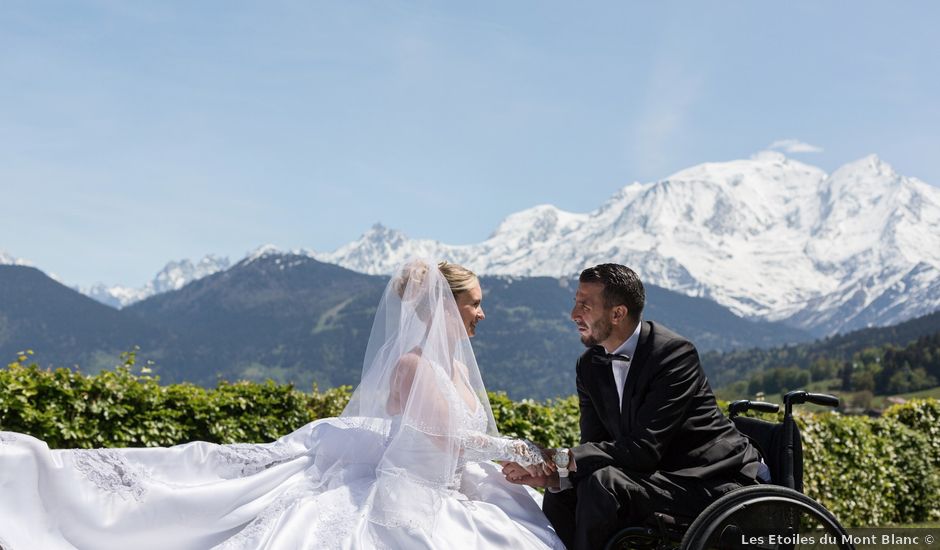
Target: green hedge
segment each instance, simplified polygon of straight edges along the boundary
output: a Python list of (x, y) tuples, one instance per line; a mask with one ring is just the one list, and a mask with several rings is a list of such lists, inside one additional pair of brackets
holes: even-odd
[(804, 491), (830, 509), (846, 526), (876, 526), (891, 523), (908, 523), (940, 519), (940, 455), (936, 433), (940, 407), (936, 400), (920, 400), (893, 407), (881, 418), (819, 414), (799, 418), (804, 448)]
[[(45, 370), (29, 363), (27, 353), (0, 371), (0, 429), (34, 435), (55, 448), (166, 446), (194, 440), (222, 443), (270, 441), (318, 418), (339, 415), (352, 393), (348, 386), (310, 393), (274, 383), (222, 382), (212, 390), (189, 384), (161, 385), (146, 369), (136, 366), (134, 352), (129, 352), (120, 367), (90, 377), (67, 369)], [(940, 520), (940, 401), (918, 400), (890, 408), (882, 418), (848, 417), (832, 413), (802, 415), (797, 418), (804, 438), (804, 484), (806, 493), (826, 505), (847, 527)], [(551, 447), (576, 445), (578, 437), (578, 406), (575, 396), (539, 403), (528, 400), (514, 402), (502, 393), (489, 393), (494, 415), (503, 434), (532, 440)]]
[(539, 403), (526, 399), (514, 403), (503, 393), (490, 392), (489, 396), (494, 416), (501, 434), (513, 437), (529, 439), (546, 447), (571, 447), (578, 443), (580, 434), (578, 405), (576, 396)]
[(44, 370), (33, 364), (26, 365), (27, 353), (0, 371), (0, 429), (29, 434), (44, 440), (53, 448), (72, 448), (166, 446), (196, 440), (220, 443), (270, 441), (318, 418), (339, 415), (351, 395), (351, 388), (345, 386), (324, 391), (300, 392), (291, 386), (272, 383), (222, 382), (213, 390), (190, 384), (160, 385), (157, 379), (150, 376), (147, 368), (136, 368), (134, 352), (124, 354), (124, 364), (91, 377), (68, 369)]

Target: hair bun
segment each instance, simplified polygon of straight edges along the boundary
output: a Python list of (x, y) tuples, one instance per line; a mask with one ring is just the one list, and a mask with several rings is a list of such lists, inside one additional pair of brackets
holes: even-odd
[(430, 267), (425, 261), (418, 260), (407, 263), (402, 269), (401, 273), (397, 276), (394, 287), (399, 297), (405, 299), (407, 294), (414, 294), (414, 290), (408, 292), (409, 287), (413, 289), (420, 287), (424, 282), (427, 277)]

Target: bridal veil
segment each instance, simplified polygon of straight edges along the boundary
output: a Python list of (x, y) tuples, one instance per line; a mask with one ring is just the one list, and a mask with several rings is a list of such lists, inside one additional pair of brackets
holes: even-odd
[(390, 281), (378, 307), (365, 355), (362, 378), (342, 416), (387, 419), (390, 425), (387, 445), (376, 467), (376, 483), (370, 518), (375, 523), (428, 529), (443, 496), (459, 482), (462, 449), (468, 434), (485, 423), (485, 434), (497, 436), (497, 429), (476, 361), (452, 291), (436, 264), (421, 260), (408, 262)]

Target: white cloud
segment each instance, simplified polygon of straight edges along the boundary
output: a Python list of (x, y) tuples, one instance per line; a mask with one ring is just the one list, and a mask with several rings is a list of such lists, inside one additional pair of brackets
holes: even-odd
[(775, 141), (767, 147), (768, 149), (775, 150), (780, 150), (787, 153), (818, 153), (823, 152), (823, 148), (794, 139), (785, 139)]

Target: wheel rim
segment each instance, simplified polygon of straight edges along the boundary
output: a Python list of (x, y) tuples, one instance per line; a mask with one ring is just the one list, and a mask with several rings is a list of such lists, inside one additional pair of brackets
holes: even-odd
[(729, 504), (727, 508), (715, 513), (710, 522), (698, 529), (692, 548), (766, 548), (770, 549), (811, 548), (845, 548), (841, 541), (845, 531), (816, 501), (807, 502), (784, 495), (766, 495), (753, 497), (735, 504)]

